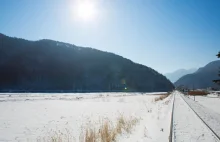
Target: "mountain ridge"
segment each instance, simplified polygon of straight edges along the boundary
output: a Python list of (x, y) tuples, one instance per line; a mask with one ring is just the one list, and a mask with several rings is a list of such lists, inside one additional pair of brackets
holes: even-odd
[(102, 51), (88, 47), (82, 47), (67, 43), (45, 39), (36, 41), (31, 41), (23, 39), (10, 37), (3, 35), (0, 40), (1, 44), (0, 45), (0, 91), (19, 91), (21, 90), (33, 92), (46, 91), (62, 91), (83, 92), (106, 91), (137, 91), (142, 92), (169, 91), (173, 89), (173, 84), (162, 75), (153, 69), (143, 65), (134, 62), (116, 54)]
[(220, 87), (218, 86), (212, 81), (218, 78), (218, 73), (220, 65), (220, 60), (216, 60), (209, 63), (203, 67), (199, 68), (195, 73), (189, 74), (182, 77), (173, 84), (177, 87), (183, 85), (191, 89), (205, 89), (209, 87), (216, 88)]
[(179, 69), (173, 72), (164, 74), (170, 81), (174, 83), (175, 82), (180, 78), (185, 75), (188, 74), (195, 72), (197, 69), (196, 68), (192, 68), (190, 69)]

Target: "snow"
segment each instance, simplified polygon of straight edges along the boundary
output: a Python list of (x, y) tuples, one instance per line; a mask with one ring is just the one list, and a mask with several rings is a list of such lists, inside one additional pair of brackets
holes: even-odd
[(220, 96), (217, 94), (210, 94), (206, 96), (208, 97), (212, 97), (215, 98)]
[(182, 141), (189, 142), (187, 141), (212, 142), (218, 141), (214, 135), (202, 121), (198, 117), (187, 104), (184, 100), (186, 100), (190, 105), (215, 132), (219, 135), (220, 123), (220, 116), (216, 110), (219, 106), (220, 98), (204, 97), (196, 97), (197, 102), (194, 101), (183, 96), (180, 92), (174, 91), (170, 96), (163, 100), (155, 102), (154, 99), (162, 92), (148, 93), (55, 93), (51, 94), (45, 93), (16, 93), (18, 94), (6, 93), (0, 94), (0, 142), (35, 141), (49, 136), (53, 133), (68, 133), (72, 137), (74, 141), (78, 142), (82, 134), (87, 126), (93, 127), (99, 129), (102, 122), (108, 120), (115, 124), (118, 117), (122, 115), (126, 118), (132, 117), (139, 120), (137, 124), (132, 128), (131, 133), (123, 133), (117, 136), (116, 141), (125, 142), (160, 142), (169, 141), (172, 108), (174, 97), (175, 95), (173, 127), (173, 141), (177, 142)]
[(155, 142), (161, 142), (168, 141), (173, 97), (172, 95), (162, 101), (155, 102), (154, 99), (159, 95), (155, 95), (143, 93), (98, 93), (76, 94), (39, 94), (35, 93), (33, 94), (1, 94), (0, 97), (0, 141), (8, 141), (12, 142), (23, 141), (35, 141), (38, 139), (48, 135), (51, 131), (68, 131), (75, 139), (75, 141), (79, 141), (80, 134), (88, 124), (97, 127), (100, 125), (100, 120), (104, 120), (107, 119), (115, 122), (117, 118), (121, 114), (126, 117), (134, 117), (140, 120), (133, 129), (131, 134), (123, 134), (117, 137), (117, 141), (123, 142), (136, 141), (140, 142), (144, 141)]
[[(220, 114), (217, 113), (211, 109), (208, 108), (196, 102), (191, 99), (185, 97), (185, 99), (196, 112), (205, 122), (209, 127), (211, 127), (214, 132), (220, 137)], [(218, 105), (220, 104), (216, 104), (214, 105)], [(209, 99), (208, 97), (207, 99)]]
[(174, 120), (173, 137), (173, 141), (178, 142), (198, 142), (196, 141), (203, 142), (214, 142), (218, 141), (216, 137), (213, 134), (202, 121), (198, 117), (187, 104), (183, 99), (181, 96), (182, 94), (176, 91), (177, 92), (174, 92), (175, 97), (174, 112)]
[[(202, 105), (207, 108), (208, 108), (217, 113), (220, 114), (220, 108), (219, 110), (220, 106), (220, 97), (218, 97), (218, 96), (214, 94), (211, 94), (206, 97), (204, 96), (196, 96), (195, 98), (196, 102)], [(194, 99), (194, 97), (192, 96), (189, 98)]]
[[(110, 96), (112, 97), (131, 96), (139, 95), (144, 94), (142, 93), (0, 93), (0, 102), (13, 101), (22, 101), (39, 100), (72, 100), (89, 99), (93, 99), (97, 98)], [(152, 93), (144, 93), (146, 95), (152, 95), (163, 94), (167, 92), (154, 92)]]

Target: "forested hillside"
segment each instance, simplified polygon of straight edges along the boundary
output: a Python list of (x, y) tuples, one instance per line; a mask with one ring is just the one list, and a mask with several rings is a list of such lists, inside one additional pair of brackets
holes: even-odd
[(212, 81), (218, 78), (218, 74), (220, 65), (220, 60), (218, 60), (216, 61), (210, 62), (210, 63), (203, 67), (199, 69), (195, 73), (186, 75), (182, 77), (174, 83), (176, 85), (174, 86), (179, 86), (183, 85), (191, 89), (205, 89), (210, 87), (215, 88), (219, 88), (219, 86)]
[(19, 91), (42, 92), (57, 92), (61, 91), (80, 92), (112, 91), (141, 91), (146, 92), (165, 91), (169, 91), (173, 88), (173, 84), (162, 75), (150, 68), (133, 62), (120, 56), (110, 53), (104, 52), (91, 48), (86, 48), (60, 42), (49, 40), (30, 41), (17, 38), (13, 38), (0, 34), (0, 89), (2, 92), (7, 91)]

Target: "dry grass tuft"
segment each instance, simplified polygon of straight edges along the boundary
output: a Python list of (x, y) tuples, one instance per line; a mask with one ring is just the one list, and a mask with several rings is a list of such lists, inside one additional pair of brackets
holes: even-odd
[(85, 142), (95, 142), (97, 137), (95, 131), (95, 129), (87, 129), (85, 135)]
[[(115, 142), (118, 135), (122, 134), (123, 133), (130, 133), (132, 132), (132, 128), (139, 122), (139, 119), (132, 117), (127, 118), (122, 115), (120, 115), (117, 119), (115, 123), (111, 122), (113, 121), (106, 120), (102, 122), (99, 128), (97, 128), (90, 124), (87, 127), (83, 128), (81, 133), (79, 137), (79, 141), (82, 142)], [(75, 142), (76, 140), (66, 128), (66, 132), (62, 133), (61, 131), (54, 131), (48, 132), (47, 136), (45, 137), (41, 137), (37, 139), (37, 142)]]
[(131, 117), (126, 119), (127, 118), (123, 118), (125, 117), (121, 115), (118, 119), (117, 122), (116, 129), (119, 134), (121, 134), (123, 130), (128, 133), (131, 133), (132, 128), (138, 121), (138, 119), (134, 118)]
[(99, 134), (101, 138), (101, 142), (108, 142), (115, 141), (116, 137), (116, 133), (117, 134), (115, 130), (114, 131), (114, 127), (113, 129), (108, 121), (107, 121), (103, 124), (105, 125), (102, 125), (100, 130), (99, 133)]
[(116, 141), (117, 136), (123, 133), (131, 133), (132, 128), (137, 124), (139, 120), (135, 118), (131, 117), (129, 118), (125, 118), (122, 114), (117, 120), (115, 125), (113, 125), (113, 123), (109, 121), (105, 121), (105, 122), (101, 124), (99, 131), (95, 131), (95, 129), (87, 128), (86, 131), (85, 135), (82, 142), (112, 142)]
[(156, 97), (154, 101), (156, 102), (159, 101), (163, 100), (169, 96), (171, 94), (168, 93), (166, 94), (162, 94), (158, 97)]

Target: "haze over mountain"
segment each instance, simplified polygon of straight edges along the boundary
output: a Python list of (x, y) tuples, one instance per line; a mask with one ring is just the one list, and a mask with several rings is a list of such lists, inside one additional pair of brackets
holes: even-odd
[(186, 70), (188, 69), (180, 69), (175, 71), (171, 73), (168, 73), (164, 74), (170, 81), (174, 83), (175, 82), (183, 76), (189, 74), (193, 73), (198, 69), (195, 68), (190, 69)]
[(216, 61), (210, 62), (210, 63), (203, 67), (198, 69), (195, 73), (189, 74), (182, 77), (173, 84), (176, 86), (178, 86), (183, 85), (189, 88), (193, 89), (201, 89), (211, 87), (217, 88), (218, 86), (212, 81), (219, 78), (218, 74), (220, 65), (220, 60), (218, 60)]
[(154, 70), (143, 65), (132, 62), (132, 61), (111, 53), (105, 52), (90, 48), (86, 48), (73, 45), (66, 43), (50, 40), (29, 41), (22, 39), (9, 37), (2, 34), (0, 34), (0, 91), (26, 91), (43, 92), (47, 91), (56, 92), (62, 91), (79, 92), (111, 91), (139, 91), (148, 92), (169, 91), (173, 89), (173, 84), (168, 79)]

